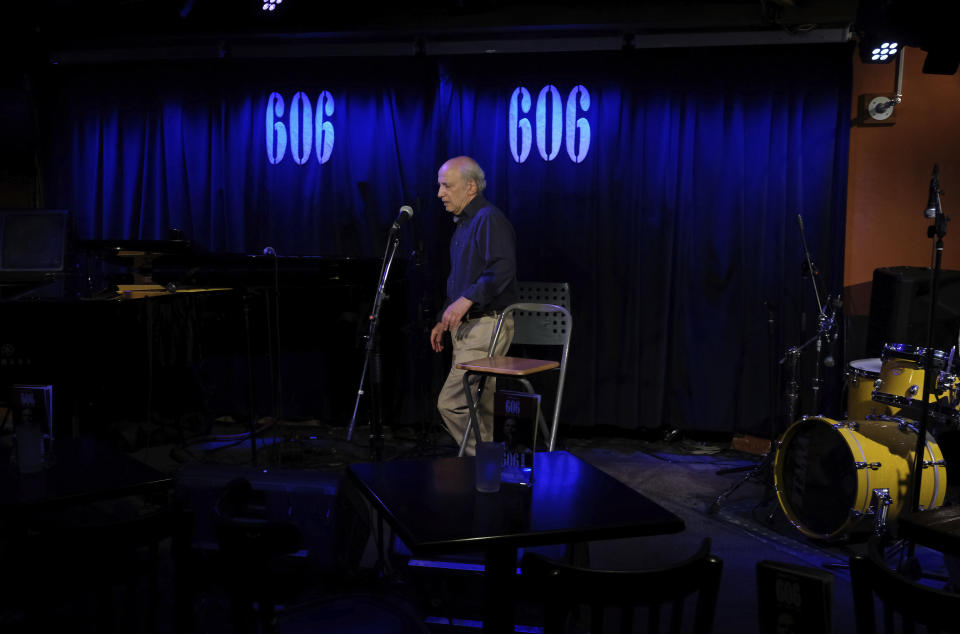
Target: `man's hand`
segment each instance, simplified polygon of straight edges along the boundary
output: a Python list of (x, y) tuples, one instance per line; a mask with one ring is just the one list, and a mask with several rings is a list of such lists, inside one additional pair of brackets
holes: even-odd
[(435, 352), (439, 352), (443, 350), (442, 336), (445, 331), (442, 322), (438, 322), (431, 331), (430, 338), (430, 343), (432, 348)]
[(473, 301), (461, 296), (449, 306), (445, 311), (440, 321), (433, 328), (430, 334), (430, 343), (432, 348), (435, 352), (439, 352), (443, 350), (442, 336), (445, 331), (455, 332), (460, 325), (463, 317), (473, 305)]
[(447, 307), (441, 319), (441, 323), (445, 329), (453, 333), (460, 326), (462, 319), (467, 313), (472, 306), (474, 302), (467, 298), (461, 296)]

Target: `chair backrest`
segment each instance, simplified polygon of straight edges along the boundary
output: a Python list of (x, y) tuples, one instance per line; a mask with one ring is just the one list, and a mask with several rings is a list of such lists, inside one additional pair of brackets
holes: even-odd
[[(515, 329), (513, 343), (535, 345), (564, 345), (567, 340), (567, 334), (569, 330), (569, 317), (563, 313), (519, 310), (514, 313)], [(570, 311), (569, 283), (533, 282), (518, 282), (518, 293), (517, 304), (549, 304), (563, 307)]]
[(686, 600), (694, 595), (692, 627), (687, 630), (696, 634), (707, 634), (712, 628), (722, 569), (722, 560), (710, 554), (710, 538), (702, 542), (699, 552), (687, 560), (667, 568), (639, 571), (617, 571), (588, 569), (555, 562), (535, 553), (525, 553), (521, 567), (526, 584), (544, 605), (544, 634), (559, 634), (567, 631), (568, 621), (576, 608), (589, 607), (589, 625), (584, 624), (585, 629), (594, 632), (611, 631), (607, 617), (617, 616), (620, 632), (634, 632), (634, 622), (645, 614), (646, 628), (644, 632), (682, 632)]
[[(924, 626), (928, 634), (960, 631), (957, 616), (960, 612), (960, 595), (944, 591), (918, 583), (891, 569), (883, 562), (878, 538), (873, 537), (868, 544), (867, 553), (850, 557), (850, 568), (857, 634), (868, 634), (918, 631), (916, 626)], [(876, 626), (875, 596), (881, 600), (884, 628), (880, 630)]]

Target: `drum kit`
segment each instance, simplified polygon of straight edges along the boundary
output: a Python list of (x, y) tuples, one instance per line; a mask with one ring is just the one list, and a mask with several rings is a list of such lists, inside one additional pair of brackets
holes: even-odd
[[(791, 425), (779, 439), (774, 465), (774, 483), (778, 500), (787, 518), (803, 533), (813, 538), (834, 539), (864, 529), (879, 533), (902, 513), (910, 511), (911, 477), (914, 466), (925, 376), (926, 348), (896, 343), (884, 345), (881, 357), (850, 361), (845, 376), (847, 418), (841, 421), (821, 416), (805, 416)], [(960, 382), (954, 366), (954, 352), (930, 351), (933, 372), (928, 403), (928, 418), (940, 429), (955, 428), (960, 421)], [(926, 433), (919, 510), (943, 506), (947, 481), (947, 466), (934, 434)]]
[[(820, 365), (833, 366), (820, 356), (823, 345), (835, 342), (839, 298), (822, 302), (815, 268), (807, 245), (802, 216), (797, 217), (804, 255), (803, 272), (811, 279), (819, 313), (817, 334), (801, 345), (789, 348), (778, 364), (787, 371), (784, 416), (789, 426), (772, 444), (764, 459), (744, 478), (719, 495), (707, 512), (717, 512), (722, 501), (752, 476), (771, 475), (777, 500), (788, 520), (806, 536), (824, 540), (842, 539), (867, 529), (880, 536), (902, 514), (943, 506), (946, 495), (947, 465), (938, 438), (953, 457), (956, 440), (946, 440), (960, 431), (960, 366), (955, 347), (947, 352), (933, 348), (933, 327), (947, 218), (940, 207), (939, 166), (934, 165), (924, 217), (935, 221), (926, 232), (933, 242), (926, 348), (897, 342), (884, 345), (879, 358), (851, 360), (845, 373), (846, 418), (834, 419), (820, 415), (796, 417), (799, 393), (798, 362), (802, 350), (815, 343), (816, 359), (812, 378), (813, 411), (820, 411)], [(767, 519), (773, 521), (775, 507)]]

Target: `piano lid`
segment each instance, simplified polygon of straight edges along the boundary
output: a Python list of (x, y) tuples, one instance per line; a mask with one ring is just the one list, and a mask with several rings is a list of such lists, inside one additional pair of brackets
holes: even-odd
[(194, 245), (188, 240), (177, 239), (161, 240), (103, 239), (97, 240), (78, 240), (74, 243), (78, 249), (100, 255), (112, 256), (158, 254), (184, 254), (194, 252)]
[(376, 258), (321, 256), (285, 256), (230, 254), (205, 254), (201, 255), (164, 255), (154, 258), (150, 264), (140, 268), (139, 273), (150, 276), (154, 284), (168, 284), (209, 287), (213, 286), (250, 287), (254, 286), (271, 287), (279, 283), (286, 286), (347, 285), (375, 285), (379, 277), (381, 261)]

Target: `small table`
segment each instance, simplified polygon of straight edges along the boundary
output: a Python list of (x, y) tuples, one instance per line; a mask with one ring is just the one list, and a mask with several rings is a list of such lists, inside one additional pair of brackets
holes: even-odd
[(475, 491), (474, 458), (445, 458), (350, 464), (346, 475), (415, 554), (425, 555), (483, 551), (486, 555), (484, 632), (512, 632), (515, 613), (514, 583), (518, 548), (682, 532), (684, 520), (594, 466), (565, 451), (536, 453), (536, 484), (532, 487), (503, 483), (499, 493), (482, 493)]

